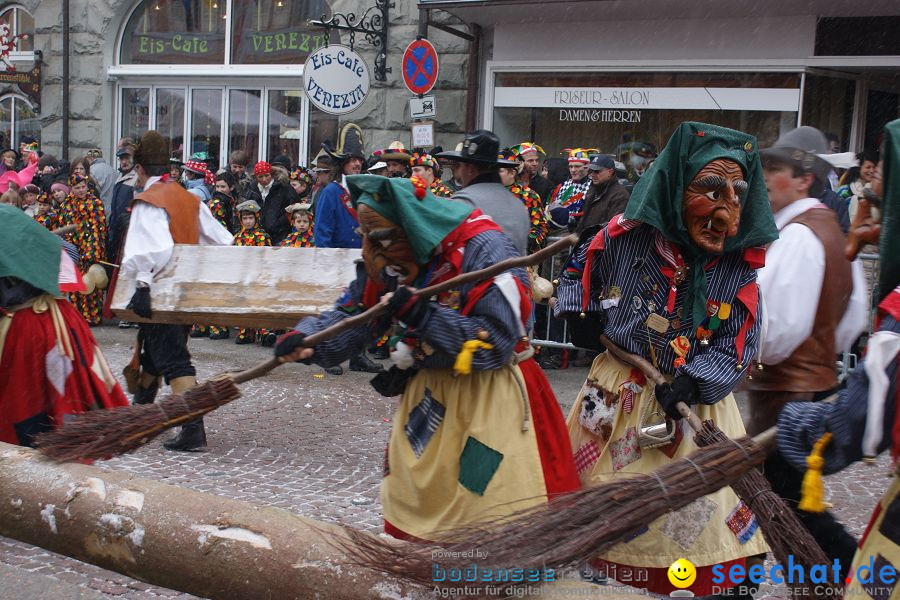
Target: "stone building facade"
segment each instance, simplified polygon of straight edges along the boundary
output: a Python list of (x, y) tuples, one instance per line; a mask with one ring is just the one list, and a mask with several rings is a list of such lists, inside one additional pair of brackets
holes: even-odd
[[(0, 13), (13, 5), (33, 18), (33, 46), (41, 66), (39, 113), (28, 115), (30, 131), (37, 131), (43, 151), (71, 159), (96, 146), (110, 157), (118, 139), (165, 123), (171, 130), (183, 117), (183, 131), (172, 131), (173, 151), (188, 156), (200, 147), (220, 158), (242, 143), (257, 160), (285, 151), (298, 161), (311, 161), (323, 138), (334, 142), (339, 123), (354, 122), (362, 127), (367, 151), (385, 147), (394, 139), (410, 145), (409, 91), (404, 86), (400, 70), (402, 52), (417, 36), (419, 12), (415, 0), (395, 0), (389, 11), (387, 34), (387, 81), (376, 81), (373, 73), (370, 93), (361, 108), (339, 118), (317, 112), (303, 96), (302, 70), (307, 51), (274, 59), (262, 55), (264, 41), (254, 48), (249, 40), (253, 27), (285, 33), (302, 18), (302, 29), (321, 41), (322, 30), (305, 27), (306, 19), (333, 12), (362, 14), (375, 0), (224, 0), (69, 0), (68, 150), (63, 150), (63, 26), (62, 1), (21, 0), (15, 4), (0, 5)], [(436, 98), (435, 143), (451, 149), (461, 138), (466, 122), (466, 82), (470, 42), (431, 27), (427, 35), (441, 57), (439, 79), (432, 93)], [(363, 55), (372, 74), (376, 49), (359, 34), (355, 34), (355, 50)], [(0, 109), (0, 129), (14, 142), (23, 136), (26, 120), (20, 119), (17, 128), (4, 120)], [(467, 32), (465, 25), (448, 14), (435, 12), (432, 17)], [(204, 47), (212, 57), (221, 44), (230, 49), (230, 59), (198, 57)], [(22, 96), (14, 84), (0, 83), (0, 98)], [(331, 32), (331, 42), (349, 43), (349, 35)], [(293, 15), (283, 23), (278, 20), (278, 10)], [(236, 120), (243, 132), (235, 133), (228, 124)], [(262, 59), (254, 64), (256, 50)], [(204, 106), (212, 107), (204, 118)], [(239, 108), (244, 117), (234, 117)]]

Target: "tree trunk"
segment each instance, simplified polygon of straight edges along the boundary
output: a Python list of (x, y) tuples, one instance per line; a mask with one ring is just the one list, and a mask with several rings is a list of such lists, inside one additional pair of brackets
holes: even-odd
[(146, 582), (213, 599), (306, 599), (431, 598), (430, 590), (407, 589), (372, 572), (349, 565), (332, 541), (344, 536), (340, 527), (297, 516), (285, 510), (254, 505), (81, 464), (58, 464), (43, 459), (30, 449), (0, 443), (0, 534), (118, 572)]

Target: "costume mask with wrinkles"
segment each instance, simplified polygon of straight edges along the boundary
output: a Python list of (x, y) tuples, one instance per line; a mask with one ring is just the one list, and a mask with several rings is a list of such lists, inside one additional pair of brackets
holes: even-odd
[(736, 236), (740, 225), (741, 202), (748, 188), (742, 169), (736, 162), (723, 158), (712, 161), (702, 168), (688, 185), (683, 194), (683, 221), (694, 244), (705, 252), (716, 254), (723, 253), (725, 246), (725, 238)]
[(405, 231), (395, 223), (387, 219), (367, 205), (360, 204), (357, 209), (357, 214), (363, 236), (362, 249), (362, 256), (368, 276), (374, 281), (381, 282), (387, 277), (399, 277), (398, 284), (411, 284), (417, 277), (419, 270), (412, 247)]

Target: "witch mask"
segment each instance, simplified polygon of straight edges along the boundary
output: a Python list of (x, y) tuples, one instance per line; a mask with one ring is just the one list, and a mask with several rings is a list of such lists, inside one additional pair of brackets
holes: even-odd
[(736, 162), (726, 159), (716, 159), (704, 166), (696, 175), (685, 190), (683, 198), (683, 222), (694, 244), (703, 251), (715, 254), (723, 254), (726, 238), (735, 236), (739, 230), (742, 199), (748, 188), (742, 169)]
[(416, 262), (412, 246), (405, 231), (397, 224), (387, 219), (365, 204), (359, 204), (357, 214), (363, 236), (362, 256), (368, 276), (374, 281), (383, 281), (385, 277), (398, 277), (401, 284), (409, 284), (415, 280), (420, 267)]

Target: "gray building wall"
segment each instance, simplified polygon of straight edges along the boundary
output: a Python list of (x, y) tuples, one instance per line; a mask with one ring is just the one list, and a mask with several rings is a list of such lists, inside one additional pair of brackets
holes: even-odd
[[(35, 49), (43, 52), (43, 66), (41, 100), (42, 150), (57, 156), (72, 158), (93, 147), (102, 148), (107, 159), (116, 142), (115, 82), (108, 80), (107, 69), (115, 63), (118, 38), (131, 11), (138, 3), (134, 0), (70, 0), (70, 77), (69, 146), (68, 153), (62, 151), (62, 26), (61, 1), (23, 0), (20, 4), (33, 14), (35, 21)], [(367, 151), (385, 147), (394, 139), (410, 145), (409, 92), (403, 84), (400, 66), (403, 50), (416, 37), (418, 28), (418, 11), (416, 0), (396, 0), (389, 16), (387, 65), (392, 69), (384, 83), (373, 80), (369, 96), (361, 108), (340, 118), (341, 122), (352, 121), (363, 127)], [(461, 139), (465, 123), (466, 83), (469, 43), (463, 39), (432, 28), (427, 36), (438, 50), (440, 61), (439, 79), (432, 93), (436, 98), (437, 116), (434, 120), (436, 143), (451, 148)], [(375, 2), (368, 0), (335, 0), (331, 3), (333, 11), (361, 13)], [(374, 68), (375, 50), (361, 35), (357, 35), (355, 49), (365, 57), (371, 72)], [(436, 10), (432, 17), (466, 31), (458, 19)], [(349, 39), (345, 32), (344, 43)]]

